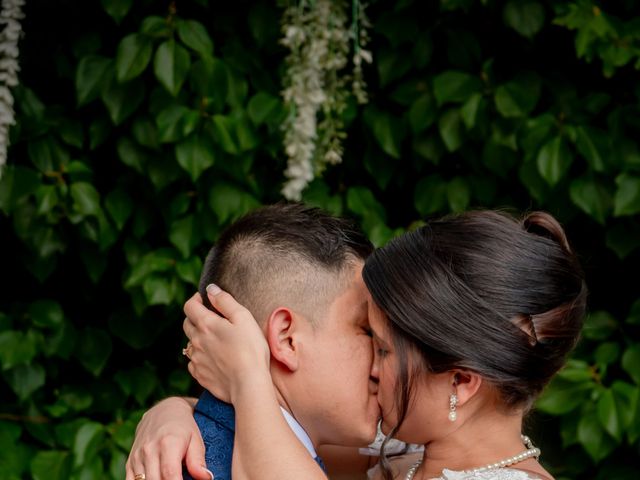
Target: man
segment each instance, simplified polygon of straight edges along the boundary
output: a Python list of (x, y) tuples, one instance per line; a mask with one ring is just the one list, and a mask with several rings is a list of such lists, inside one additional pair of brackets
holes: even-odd
[[(362, 265), (373, 248), (366, 237), (345, 220), (333, 217), (317, 209), (297, 204), (262, 207), (228, 227), (207, 257), (200, 282), (200, 292), (207, 305), (206, 286), (213, 282), (230, 293), (248, 308), (262, 327), (271, 353), (271, 374), (283, 414), (294, 432), (313, 457), (318, 457), (314, 449), (320, 445), (362, 446), (374, 439), (379, 411), (376, 396), (377, 384), (369, 378), (372, 356), (367, 316), (366, 291), (361, 275)], [(195, 418), (204, 440), (207, 466), (218, 480), (230, 479), (234, 423), (233, 407), (204, 392), (196, 405)], [(146, 464), (137, 452), (127, 461), (127, 478), (156, 478), (148, 468), (169, 469), (173, 467)]]

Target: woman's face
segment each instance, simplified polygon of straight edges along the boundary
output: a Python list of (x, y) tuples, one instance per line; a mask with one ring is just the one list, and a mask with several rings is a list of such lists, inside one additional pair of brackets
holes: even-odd
[[(453, 390), (449, 382), (450, 374), (433, 374), (425, 371), (423, 364), (415, 352), (407, 352), (408, 362), (407, 368), (409, 372), (415, 371), (413, 391), (402, 426), (394, 436), (399, 439), (408, 443), (425, 444), (449, 430), (448, 419), (449, 397)], [(397, 398), (401, 385), (397, 385), (399, 366), (399, 359), (393, 343), (387, 318), (369, 295), (368, 307), (369, 319), (373, 340), (374, 358), (371, 375), (379, 380), (378, 397), (382, 417), (381, 428), (386, 435), (397, 423), (398, 415)]]

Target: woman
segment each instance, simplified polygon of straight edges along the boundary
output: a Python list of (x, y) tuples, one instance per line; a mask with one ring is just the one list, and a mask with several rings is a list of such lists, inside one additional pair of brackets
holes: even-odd
[[(520, 221), (499, 212), (478, 211), (436, 220), (419, 229), (396, 238), (376, 252), (366, 261), (362, 276), (370, 293), (369, 314), (375, 353), (371, 376), (379, 380), (378, 398), (382, 413), (381, 426), (383, 433), (409, 443), (425, 445), (418, 458), (398, 457), (389, 462), (382, 449), (380, 466), (370, 472), (371, 477), (388, 479), (552, 479), (537, 460), (540, 453), (521, 432), (523, 419), (539, 393), (562, 365), (578, 338), (585, 309), (587, 291), (579, 264), (559, 223), (548, 213), (535, 212)], [(189, 364), (190, 373), (217, 396), (233, 402), (237, 415), (233, 478), (326, 478), (295, 440), (279, 412), (268, 372), (269, 355), (263, 337), (249, 313), (225, 293), (213, 288), (212, 303), (229, 321), (206, 310), (196, 299), (186, 305), (185, 333), (208, 351)]]

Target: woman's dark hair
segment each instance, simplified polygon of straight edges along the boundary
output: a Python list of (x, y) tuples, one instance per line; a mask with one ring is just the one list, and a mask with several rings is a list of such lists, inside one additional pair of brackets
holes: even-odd
[[(586, 307), (587, 290), (579, 263), (571, 249), (562, 227), (551, 215), (543, 212), (532, 212), (519, 221), (505, 213), (494, 211), (474, 211), (429, 222), (425, 226), (397, 238), (373, 253), (365, 263), (363, 277), (374, 301), (387, 316), (399, 364), (397, 395), (398, 423), (389, 436), (395, 434), (403, 422), (411, 399), (413, 372), (408, 371), (408, 352), (418, 351), (428, 372), (441, 373), (457, 369), (465, 369), (478, 373), (499, 391), (505, 407), (528, 409), (550, 379), (564, 364), (567, 356), (578, 340)], [(389, 469), (382, 454), (383, 471)]]

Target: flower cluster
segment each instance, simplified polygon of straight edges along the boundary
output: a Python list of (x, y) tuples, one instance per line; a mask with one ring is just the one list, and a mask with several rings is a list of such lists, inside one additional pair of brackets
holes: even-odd
[(13, 106), (13, 98), (10, 89), (18, 84), (17, 74), (19, 70), (18, 59), (19, 54), (18, 41), (22, 31), (20, 20), (25, 17), (21, 9), (25, 4), (24, 0), (2, 0), (0, 15), (0, 138), (0, 176), (2, 172), (2, 168), (6, 162), (9, 132), (9, 127), (15, 122)]
[[(367, 99), (362, 73), (362, 60), (371, 62), (371, 54), (363, 48), (368, 39), (366, 28), (368, 24), (362, 6), (355, 0), (353, 26), (351, 30), (347, 27), (348, 18), (346, 4), (341, 0), (301, 0), (298, 4), (285, 9), (283, 20), (283, 44), (289, 49), (284, 83), (283, 98), (289, 109), (289, 115), (285, 123), (284, 141), (288, 164), (285, 174), (287, 178), (282, 193), (287, 199), (300, 200), (302, 192), (309, 182), (329, 164), (341, 163), (343, 152), (342, 144), (345, 136), (342, 115), (347, 105), (348, 86), (351, 79), (353, 94), (359, 102), (365, 103)], [(348, 63), (350, 40), (354, 40), (354, 72), (351, 77), (343, 72)]]

